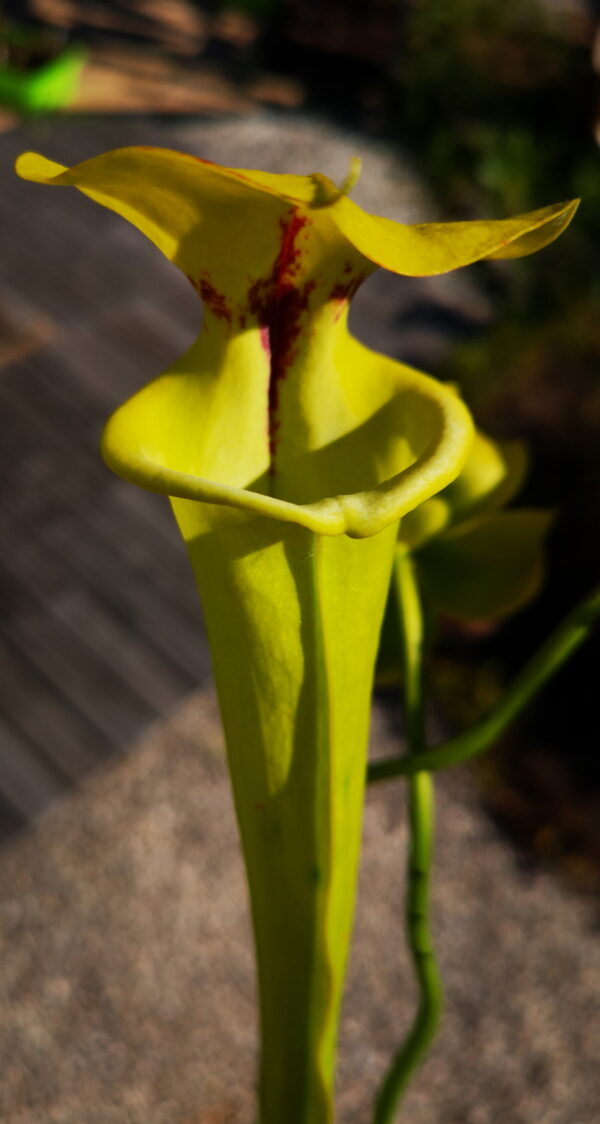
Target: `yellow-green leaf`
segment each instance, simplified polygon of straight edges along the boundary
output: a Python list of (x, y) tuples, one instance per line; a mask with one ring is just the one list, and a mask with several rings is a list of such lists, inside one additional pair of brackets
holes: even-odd
[(334, 1054), (342, 990), (353, 916), (365, 777), (372, 677), (380, 623), (395, 546), (395, 527), (364, 540), (316, 536), (303, 528), (232, 509), (178, 500), (173, 505), (190, 554), (201, 595), (224, 724), (235, 801), (247, 867), (258, 963), (261, 1022), (260, 1124), (331, 1124), (333, 1117)]
[(515, 509), (477, 516), (427, 543), (418, 554), (419, 571), (424, 591), (437, 610), (452, 616), (472, 620), (480, 620), (504, 616), (522, 606), (537, 593), (543, 577), (543, 545), (554, 518), (551, 512), (528, 509)]
[[(201, 593), (224, 722), (232, 780), (249, 881), (258, 956), (261, 1024), (260, 1124), (332, 1124), (335, 1038), (354, 906), (372, 674), (400, 518), (431, 500), (460, 474), (474, 433), (469, 412), (452, 389), (359, 345), (347, 331), (347, 305), (358, 286), (378, 265), (407, 274), (441, 272), (483, 257), (529, 252), (555, 237), (571, 218), (575, 204), (561, 205), (502, 222), (406, 227), (363, 213), (344, 195), (356, 172), (340, 190), (323, 175), (287, 176), (225, 168), (171, 151), (128, 148), (101, 155), (69, 169), (31, 153), (20, 157), (16, 169), (25, 178), (57, 186), (73, 186), (134, 224), (188, 277), (204, 303), (203, 329), (187, 354), (115, 412), (105, 428), (102, 446), (107, 463), (123, 477), (170, 497)], [(509, 477), (479, 441), (480, 476), (466, 477), (456, 493), (441, 498), (445, 518), (493, 496)]]
[(415, 549), (452, 526), (482, 512), (496, 510), (508, 503), (521, 487), (526, 473), (528, 461), (526, 448), (521, 441), (498, 442), (478, 430), (475, 434), (467, 459), (459, 475), (440, 493), (408, 514), (402, 521), (399, 537), (402, 542)]
[(486, 258), (504, 258), (528, 255), (551, 243), (569, 224), (577, 208), (579, 199), (549, 206), (509, 219), (446, 223), (434, 223), (403, 226), (390, 220), (365, 213), (345, 196), (334, 205), (336, 223), (339, 229), (356, 248), (377, 265), (394, 272), (412, 276), (441, 274)]

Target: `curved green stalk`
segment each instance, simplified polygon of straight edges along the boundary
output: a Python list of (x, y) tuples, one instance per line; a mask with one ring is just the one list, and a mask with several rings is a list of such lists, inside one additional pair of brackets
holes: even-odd
[(411, 776), (423, 767), (430, 771), (437, 771), (464, 761), (484, 751), (500, 737), (544, 685), (591, 635), (600, 613), (600, 588), (596, 588), (581, 601), (543, 644), (508, 688), (500, 700), (487, 715), (472, 727), (438, 746), (424, 751), (417, 764), (410, 756), (386, 759), (370, 764), (368, 771), (368, 782), (373, 783), (401, 776)]
[[(419, 989), (419, 1007), (411, 1030), (393, 1060), (383, 1082), (376, 1101), (374, 1124), (391, 1124), (401, 1097), (415, 1069), (422, 1060), (437, 1030), (443, 1003), (443, 989), (430, 934), (429, 913), (430, 874), (433, 854), (434, 814), (434, 792), (432, 780), (428, 773), (419, 769), (410, 777), (408, 803), (410, 842), (406, 912), (407, 937)], [(411, 556), (407, 550), (398, 550), (394, 574), (399, 611), (403, 652), (405, 713), (407, 746), (412, 759), (420, 759), (424, 742), (422, 683), (422, 661), (423, 627), (420, 598)]]

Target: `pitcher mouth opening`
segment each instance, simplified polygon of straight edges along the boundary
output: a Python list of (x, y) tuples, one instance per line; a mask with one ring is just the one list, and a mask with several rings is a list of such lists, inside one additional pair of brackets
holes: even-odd
[(135, 396), (118, 409), (108, 421), (101, 439), (101, 452), (108, 466), (119, 475), (149, 490), (175, 498), (234, 508), (247, 513), (299, 525), (319, 534), (365, 537), (378, 533), (442, 489), (456, 477), (465, 462), (472, 441), (473, 425), (469, 412), (458, 396), (427, 376), (414, 374), (416, 385), (432, 416), (431, 435), (418, 454), (398, 471), (374, 482), (372, 472), (365, 488), (336, 494), (327, 491), (325, 480), (322, 494), (303, 504), (259, 490), (262, 482), (268, 487), (268, 469), (244, 485), (233, 484), (174, 467), (168, 463), (169, 458), (149, 449), (149, 441), (136, 423)]

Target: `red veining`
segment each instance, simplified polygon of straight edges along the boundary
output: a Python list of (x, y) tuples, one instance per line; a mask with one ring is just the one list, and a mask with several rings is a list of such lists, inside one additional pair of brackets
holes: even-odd
[(188, 279), (198, 293), (206, 307), (218, 318), (226, 321), (231, 325), (232, 319), (232, 312), (225, 296), (214, 287), (206, 272), (196, 279), (188, 275)]
[(271, 352), (271, 347), (269, 330), (268, 326), (260, 326), (260, 339), (261, 345), (270, 360)]
[(226, 168), (221, 165), (209, 160), (203, 158), (194, 154), (183, 154), (202, 164), (216, 169), (219, 173), (224, 172), (225, 174), (244, 182), (249, 183), (255, 186), (255, 182), (252, 177), (246, 175), (238, 169)]
[(265, 351), (270, 357), (270, 374), (268, 394), (268, 428), (271, 463), (270, 470), (273, 474), (279, 424), (280, 386), (297, 354), (302, 318), (307, 309), (310, 296), (316, 285), (316, 280), (309, 280), (298, 286), (297, 279), (301, 264), (301, 252), (297, 245), (298, 237), (309, 222), (308, 216), (301, 215), (293, 208), (289, 218), (281, 223), (281, 241), (279, 253), (269, 277), (255, 281), (250, 287), (248, 294), (248, 306), (250, 313), (256, 317), (261, 331), (261, 342)]
[(221, 171), (221, 165), (215, 164), (215, 162), (206, 159), (192, 153), (183, 154), (188, 158), (207, 166), (217, 168)]
[[(347, 303), (352, 299), (361, 285), (368, 275), (368, 270), (357, 274), (351, 279), (345, 282), (337, 283), (331, 291), (329, 299), (339, 304), (339, 309), (336, 315), (336, 319), (338, 319)], [(344, 270), (345, 275), (349, 272), (349, 266), (346, 266)]]
[(357, 273), (353, 278), (345, 282), (337, 283), (331, 291), (329, 299), (334, 300), (347, 301), (353, 298), (360, 286), (368, 275), (367, 271)]

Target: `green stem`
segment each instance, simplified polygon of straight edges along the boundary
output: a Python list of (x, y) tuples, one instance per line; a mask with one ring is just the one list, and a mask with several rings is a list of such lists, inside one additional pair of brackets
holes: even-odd
[[(379, 1092), (375, 1107), (374, 1124), (391, 1124), (402, 1095), (415, 1069), (422, 1060), (438, 1027), (443, 1001), (442, 984), (432, 944), (429, 921), (430, 874), (433, 854), (434, 794), (432, 778), (419, 768), (409, 779), (408, 811), (410, 839), (407, 877), (406, 916), (407, 938), (419, 989), (419, 1005), (416, 1017), (405, 1041), (393, 1059)], [(421, 756), (424, 744), (422, 674), (423, 624), (420, 597), (411, 557), (408, 551), (398, 551), (394, 573), (399, 612), (403, 652), (406, 735), (408, 751), (413, 759)]]
[(502, 698), (487, 715), (472, 727), (436, 747), (424, 750), (417, 763), (411, 756), (395, 757), (372, 763), (368, 770), (368, 782), (372, 783), (400, 776), (411, 776), (421, 769), (436, 771), (464, 761), (484, 751), (504, 733), (518, 715), (546, 683), (590, 636), (600, 614), (600, 587), (583, 599), (551, 635), (506, 690)]

